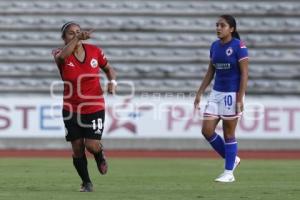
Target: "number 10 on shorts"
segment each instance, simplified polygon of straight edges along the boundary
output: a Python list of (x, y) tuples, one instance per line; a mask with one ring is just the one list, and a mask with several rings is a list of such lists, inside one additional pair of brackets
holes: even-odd
[(224, 102), (225, 106), (231, 106), (232, 104), (232, 96), (231, 95), (228, 95), (224, 96)]
[(100, 128), (100, 131), (103, 127), (102, 119), (100, 118), (96, 119), (98, 120), (92, 120), (93, 130), (99, 130)]

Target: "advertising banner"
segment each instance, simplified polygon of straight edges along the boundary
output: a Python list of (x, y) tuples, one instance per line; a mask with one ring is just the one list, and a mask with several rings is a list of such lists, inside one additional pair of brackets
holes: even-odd
[[(104, 138), (202, 138), (201, 132), (202, 116), (206, 101), (205, 97), (201, 102), (201, 109), (195, 111), (193, 107), (193, 97), (177, 96), (141, 96), (143, 95), (130, 98), (114, 97), (106, 97), (106, 117), (104, 125)], [(61, 111), (62, 99), (56, 99), (45, 96), (35, 97), (11, 96), (0, 98), (0, 138), (7, 137), (64, 137), (65, 131)], [(243, 115), (239, 121), (236, 131), (237, 138), (247, 138), (251, 139), (260, 138), (273, 139), (271, 138), (294, 139), (300, 139), (300, 98), (292, 97), (269, 97), (247, 97), (245, 104), (245, 109)], [(220, 121), (217, 132), (222, 133), (222, 121)]]

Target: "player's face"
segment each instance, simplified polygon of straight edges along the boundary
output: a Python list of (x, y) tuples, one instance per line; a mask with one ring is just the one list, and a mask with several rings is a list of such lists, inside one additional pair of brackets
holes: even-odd
[(65, 37), (64, 38), (65, 44), (67, 44), (73, 39), (74, 39), (75, 36), (80, 33), (81, 29), (80, 31), (80, 27), (74, 24), (70, 25), (67, 29), (65, 33)]
[(217, 35), (218, 38), (223, 39), (229, 37), (231, 37), (231, 33), (232, 33), (234, 28), (232, 27), (227, 23), (225, 19), (221, 18), (217, 21), (216, 25), (216, 29)]

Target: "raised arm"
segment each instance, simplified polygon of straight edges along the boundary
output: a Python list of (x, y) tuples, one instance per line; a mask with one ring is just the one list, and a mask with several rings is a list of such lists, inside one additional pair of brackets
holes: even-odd
[(73, 39), (65, 45), (61, 51), (55, 55), (55, 59), (56, 63), (60, 64), (64, 62), (65, 58), (66, 58), (72, 54), (75, 49), (77, 45), (80, 40), (86, 40), (90, 38), (93, 31), (94, 30), (89, 30), (91, 31), (84, 31), (77, 33), (69, 33), (75, 35)]

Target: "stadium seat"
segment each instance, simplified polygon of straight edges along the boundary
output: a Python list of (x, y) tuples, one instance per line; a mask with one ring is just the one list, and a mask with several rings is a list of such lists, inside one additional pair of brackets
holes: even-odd
[[(61, 36), (59, 32), (60, 26), (71, 19), (81, 24), (83, 29), (95, 28), (91, 42), (103, 48), (105, 53), (118, 72), (118, 79), (122, 80), (133, 79), (139, 91), (145, 89), (149, 91), (175, 91), (176, 87), (185, 88), (187, 92), (193, 91), (195, 85), (199, 85), (206, 72), (209, 58), (209, 49), (211, 42), (216, 39), (214, 31), (216, 18), (221, 13), (228, 12), (238, 16), (238, 30), (249, 49), (250, 59), (249, 73), (250, 77), (249, 90), (251, 94), (273, 91), (276, 95), (284, 92), (277, 88), (292, 87), (296, 92), (300, 89), (294, 86), (300, 85), (299, 80), (300, 72), (299, 68), (300, 56), (300, 23), (297, 17), (300, 7), (300, 3), (295, 1), (289, 2), (272, 2), (264, 1), (258, 2), (247, 0), (233, 3), (225, 2), (221, 4), (217, 1), (185, 1), (169, 0), (157, 2), (137, 1), (99, 1), (93, 0), (85, 2), (76, 1), (72, 2), (62, 2), (57, 0), (31, 1), (23, 1), (14, 0), (0, 2), (0, 66), (0, 76), (6, 78), (8, 82), (3, 84), (16, 83), (16, 87), (26, 89), (34, 86), (38, 88), (35, 92), (46, 92), (52, 80), (59, 80), (58, 71), (51, 54), (52, 50), (62, 45)], [(0, 91), (8, 91), (8, 88), (0, 87)], [(262, 15), (266, 16), (260, 20), (256, 19)], [(24, 76), (25, 80), (20, 81), (20, 77)], [(43, 76), (44, 83), (38, 78)], [(142, 79), (151, 77), (151, 81)], [(278, 14), (282, 17), (272, 17)]]

